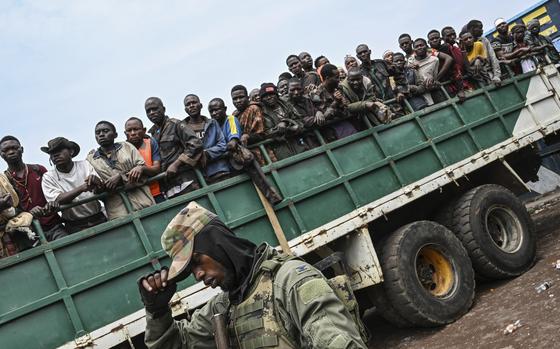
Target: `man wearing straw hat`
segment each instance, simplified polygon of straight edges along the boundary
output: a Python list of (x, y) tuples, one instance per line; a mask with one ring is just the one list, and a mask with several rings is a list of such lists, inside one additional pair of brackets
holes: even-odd
[[(277, 251), (266, 243), (257, 246), (248, 240), (238, 237), (211, 212), (191, 201), (168, 225), (161, 238), (162, 246), (172, 260), (171, 266), (138, 279), (141, 297), (145, 306), (147, 323), (145, 341), (149, 348), (216, 348), (220, 339), (230, 343), (226, 346), (245, 348), (273, 347), (278, 348), (366, 348), (355, 321), (343, 302), (335, 293), (321, 273), (308, 263)], [(202, 308), (194, 312), (190, 320), (174, 321), (168, 304), (176, 290), (176, 284), (192, 273), (197, 281), (201, 281), (212, 288), (219, 287), (224, 291), (213, 298)], [(221, 337), (213, 333), (220, 333), (213, 324), (216, 318), (224, 318), (228, 335)]]

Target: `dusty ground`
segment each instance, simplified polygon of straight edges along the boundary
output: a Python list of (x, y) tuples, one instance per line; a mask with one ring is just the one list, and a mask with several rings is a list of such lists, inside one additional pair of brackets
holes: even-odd
[[(501, 349), (534, 348), (560, 348), (560, 270), (553, 268), (553, 263), (560, 259), (560, 192), (528, 205), (538, 232), (539, 240), (536, 264), (532, 269), (520, 277), (507, 281), (479, 283), (474, 304), (470, 312), (454, 323), (444, 327), (435, 329), (398, 329), (389, 325), (374, 313), (366, 315), (366, 322), (374, 336), (369, 348), (434, 348), (492, 348)], [(522, 326), (509, 335), (504, 335), (503, 330), (510, 324), (519, 320)], [(538, 294), (534, 288), (546, 280), (553, 284), (549, 289)]]

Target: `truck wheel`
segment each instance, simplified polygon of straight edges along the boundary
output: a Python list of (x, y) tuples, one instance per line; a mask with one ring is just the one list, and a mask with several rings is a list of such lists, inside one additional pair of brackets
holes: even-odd
[(442, 225), (429, 221), (417, 221), (404, 226), (392, 233), (384, 245), (381, 257), (381, 264), (385, 280), (383, 284), (384, 291), (392, 306), (399, 315), (415, 326), (430, 327), (451, 323), (467, 312), (473, 303), (475, 284), (474, 273), (467, 253), (455, 235)]
[(484, 278), (493, 279), (501, 279), (519, 275), (523, 273), (533, 265), (536, 255), (536, 237), (533, 231), (531, 218), (520, 200), (511, 192), (505, 188), (498, 185), (482, 185), (467, 192), (459, 199), (453, 213), (451, 228), (461, 241), (470, 256), (475, 271)]
[(393, 306), (388, 298), (382, 285), (376, 285), (367, 289), (367, 294), (369, 299), (375, 306), (377, 312), (387, 321), (394, 326), (400, 328), (404, 328), (413, 327), (412, 323), (400, 315)]

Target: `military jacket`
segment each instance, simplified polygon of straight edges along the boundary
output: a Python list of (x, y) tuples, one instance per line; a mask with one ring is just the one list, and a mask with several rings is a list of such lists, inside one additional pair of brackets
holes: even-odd
[(258, 256), (251, 270), (248, 281), (249, 290), (239, 304), (231, 304), (227, 293), (222, 293), (214, 297), (202, 308), (194, 312), (190, 321), (186, 320), (174, 321), (170, 312), (155, 319), (152, 314), (146, 313), (147, 323), (145, 337), (146, 344), (150, 349), (167, 348), (177, 349), (182, 348), (216, 348), (211, 319), (215, 313), (228, 314), (228, 328), (230, 335), (230, 344), (232, 348), (254, 349), (259, 348), (366, 348), (359, 331), (350, 313), (319, 271), (304, 261), (291, 259), (281, 263), (273, 274), (263, 273), (272, 259), (277, 260), (277, 252), (265, 243), (257, 249)]

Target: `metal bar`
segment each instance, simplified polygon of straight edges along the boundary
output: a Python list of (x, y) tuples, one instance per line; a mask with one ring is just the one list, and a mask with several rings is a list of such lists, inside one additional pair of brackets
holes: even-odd
[(404, 180), (402, 176), (400, 175), (400, 171), (398, 170), (394, 161), (393, 156), (388, 155), (388, 151), (386, 150), (382, 144), (382, 143), (379, 138), (378, 132), (374, 129), (372, 129), (371, 132), (371, 136), (373, 137), (375, 145), (377, 145), (383, 156), (388, 162), (391, 168), (391, 169), (395, 175), (401, 186), (401, 187), (404, 186), (405, 181)]
[(276, 168), (277, 163), (273, 164), (264, 147), (264, 145), (260, 144), (259, 149), (264, 153), (263, 155), (269, 164), (270, 172), (280, 192), (280, 193), (287, 203), (290, 211), (300, 231), (307, 231), (307, 229), (304, 222), (292, 201), (287, 195), (287, 191), (282, 181)]
[(487, 97), (495, 112), (496, 115), (497, 113), (501, 125), (506, 134), (509, 134), (509, 130), (508, 129), (505, 120), (504, 120), (502, 111), (498, 108), (490, 95), (487, 89), (484, 90), (486, 97)]
[[(21, 307), (6, 313), (0, 319), (0, 325), (44, 307), (64, 299), (63, 297), (73, 295), (82, 292), (87, 289), (97, 286), (110, 280), (118, 277), (143, 266), (148, 266), (151, 261), (150, 257), (145, 256), (113, 270), (96, 276), (90, 279), (86, 280), (70, 287), (65, 287), (57, 292)], [(156, 258), (164, 258), (166, 255), (162, 250), (161, 253), (156, 253)]]
[[(53, 253), (52, 249), (48, 249), (43, 252), (49, 268), (57, 286), (59, 290), (59, 292), (64, 293), (67, 288), (67, 285), (59, 265)], [(66, 294), (63, 298), (64, 305), (71, 321), (75, 331), (78, 333), (84, 332), (84, 327), (82, 322), (80, 318), (75, 305), (71, 297)], [(40, 232), (40, 238), (46, 240), (41, 227), (38, 221), (34, 219), (33, 224), (36, 231)]]
[(419, 117), (415, 117), (414, 120), (420, 129), (427, 142), (428, 142), (432, 150), (438, 159), (442, 168), (443, 168), (447, 166), (441, 155), (432, 140), (429, 136), (421, 121)]

